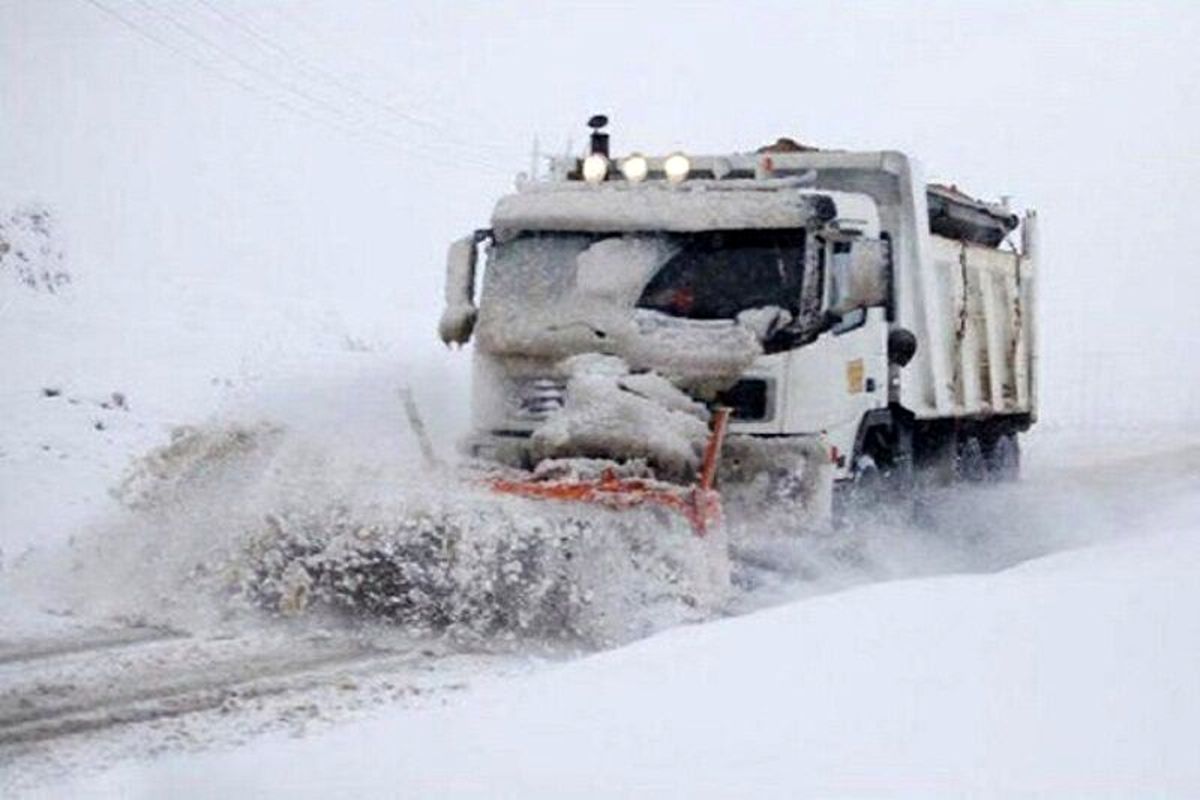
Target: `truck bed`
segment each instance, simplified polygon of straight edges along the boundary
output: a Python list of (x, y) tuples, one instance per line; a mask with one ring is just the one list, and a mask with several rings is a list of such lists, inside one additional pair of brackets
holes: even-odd
[(948, 348), (950, 396), (955, 416), (985, 416), (995, 414), (1027, 414), (1033, 407), (1031, 328), (1032, 310), (1031, 274), (1032, 264), (1018, 253), (932, 235), (933, 269), (937, 277), (936, 284), (950, 324), (941, 346)]

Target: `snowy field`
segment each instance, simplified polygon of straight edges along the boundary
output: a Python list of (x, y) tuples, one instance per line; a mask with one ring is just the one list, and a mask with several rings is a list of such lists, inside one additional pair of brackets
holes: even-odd
[[(1180, 6), (1048, 10), (1033, 6), (913, 15), (898, 3), (850, 11), (759, 3), (732, 22), (726, 8), (652, 10), (638, 31), (609, 8), (210, 2), (13, 2), (0, 11), (0, 303), (0, 796), (389, 796), (1194, 796), (1200, 792), (1200, 619), (1200, 385), (1194, 249), (1186, 237), (1200, 193), (1195, 151), (1198, 15)], [(1041, 421), (1025, 442), (1025, 476), (1018, 485), (974, 487), (933, 497), (918, 522), (864, 519), (832, 536), (798, 538), (773, 530), (734, 550), (735, 596), (684, 615), (628, 605), (622, 584), (608, 594), (603, 635), (587, 641), (466, 631), (456, 635), (322, 613), (283, 618), (214, 592), (247, 523), (281, 507), (471, 508), (472, 496), (422, 463), (399, 396), (410, 388), (445, 457), (467, 424), (470, 351), (443, 351), (435, 335), (445, 245), (478, 225), (527, 159), (531, 132), (555, 147), (593, 110), (612, 111), (620, 149), (723, 151), (795, 134), (832, 146), (904, 148), (981, 195), (1013, 192), (1043, 215)], [(804, 102), (785, 107), (761, 76), (795, 74), (800, 55), (832, 74), (803, 80)], [(576, 61), (602, 43), (613, 50), (610, 69)], [(970, 62), (970, 86), (935, 89)], [(703, 87), (703, 103), (683, 102), (681, 86)], [(884, 99), (865, 102), (852, 85), (876, 86)]]

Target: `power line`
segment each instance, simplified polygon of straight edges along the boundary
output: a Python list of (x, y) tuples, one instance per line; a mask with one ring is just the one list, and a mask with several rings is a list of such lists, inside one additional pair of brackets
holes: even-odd
[[(352, 126), (360, 124), (360, 120), (356, 119), (337, 106), (286, 80), (281, 79), (214, 41), (203, 33), (197, 32), (164, 9), (157, 8), (146, 0), (134, 0), (139, 4), (188, 36), (219, 55), (224, 56), (248, 71), (263, 78), (295, 96), (323, 109), (328, 113)], [(409, 141), (389, 130), (375, 128), (370, 131), (395, 141), (398, 146), (422, 156), (432, 155), (433, 151)], [(471, 157), (458, 157), (458, 163), (467, 163), (480, 168), (494, 168), (494, 165)]]
[(151, 30), (144, 27), (99, 0), (83, 0), (136, 33), (163, 48), (187, 60), (195, 66), (237, 86), (243, 90), (259, 98), (289, 111), (319, 122), (326, 121), (310, 114), (305, 110), (263, 92), (253, 85), (214, 69), (212, 64), (172, 45), (170, 42), (160, 37)]
[[(330, 109), (333, 118), (319, 115), (289, 99), (284, 99), (272, 92), (266, 91), (245, 80), (221, 70), (212, 62), (177, 46), (157, 32), (114, 8), (103, 0), (84, 0), (90, 5), (144, 38), (186, 60), (198, 68), (234, 85), (259, 99), (315, 122), (325, 125), (353, 138), (380, 146), (414, 151), (413, 144), (386, 132), (363, 128), (345, 122), (348, 117), (337, 108), (317, 98), (312, 98), (302, 90), (287, 89), (291, 94)], [(276, 85), (280, 83), (277, 79), (211, 42), (207, 37), (189, 31), (185, 25), (143, 3), (153, 13), (174, 22), (194, 39), (232, 60), (253, 74), (263, 76)], [(501, 172), (494, 164), (473, 162), (469, 159), (458, 158), (456, 164), (466, 163), (481, 168)], [(417, 155), (431, 155), (418, 152)]]
[[(331, 49), (343, 55), (346, 59), (359, 65), (359, 72), (380, 73), (386, 74), (390, 68), (389, 65), (359, 50), (347, 47), (345, 41), (337, 42), (330, 38), (326, 29), (318, 31), (300, 15), (296, 14), (287, 4), (277, 3), (268, 5), (269, 11), (276, 20), (281, 20), (291, 25), (294, 30), (300, 33), (311, 43)], [(502, 152), (506, 159), (517, 155), (523, 160), (526, 154), (521, 146), (517, 148), (494, 146), (490, 149)], [(446, 128), (449, 121), (452, 128), (461, 126), (453, 125), (453, 120), (432, 120), (441, 127)], [(416, 88), (410, 84), (407, 89), (412, 90)]]
[[(282, 22), (309, 43), (322, 52), (334, 52), (338, 54), (339, 62), (354, 66), (356, 75), (371, 74), (388, 74), (392, 69), (392, 64), (382, 61), (359, 48), (350, 47), (344, 37), (340, 39), (332, 35), (328, 26), (320, 26), (320, 31), (302, 14), (298, 14), (285, 4), (276, 3), (265, 6), (266, 12), (270, 14), (273, 22)], [(398, 74), (392, 73), (389, 77), (393, 80), (404, 82), (407, 77), (407, 73)], [(420, 90), (416, 85), (408, 83), (404, 87), (408, 95)], [(431, 102), (434, 98), (426, 96), (419, 99)]]
[(230, 26), (236, 29), (258, 45), (259, 49), (275, 54), (299, 72), (307, 74), (338, 89), (341, 93), (357, 100), (360, 104), (379, 111), (406, 124), (434, 133), (453, 143), (454, 147), (478, 151), (481, 156), (487, 157), (483, 151), (489, 151), (491, 156), (511, 156), (502, 149), (489, 146), (485, 143), (461, 139), (448, 130), (445, 125), (431, 119), (420, 117), (401, 107), (369, 95), (327, 68), (291, 51), (253, 25), (236, 15), (230, 13), (211, 0), (193, 0)]
[(365, 104), (383, 108), (408, 123), (429, 129), (437, 129), (436, 123), (420, 118), (405, 111), (392, 108), (384, 104), (379, 104), (352, 85), (342, 80), (335, 74), (317, 65), (312, 64), (309, 60), (294, 54), (260, 31), (254, 26), (220, 8), (219, 4), (206, 0), (193, 0), (258, 43), (260, 47), (275, 53), (292, 62), (300, 69), (314, 75), (356, 97)]

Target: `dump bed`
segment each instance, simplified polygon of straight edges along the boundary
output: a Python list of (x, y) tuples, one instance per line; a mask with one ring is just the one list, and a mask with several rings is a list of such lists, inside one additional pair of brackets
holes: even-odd
[(1033, 412), (1032, 324), (1032, 263), (1017, 252), (931, 235), (932, 268), (937, 278), (935, 285), (949, 324), (938, 345), (945, 349), (949, 364), (948, 385), (953, 415), (1024, 414)]

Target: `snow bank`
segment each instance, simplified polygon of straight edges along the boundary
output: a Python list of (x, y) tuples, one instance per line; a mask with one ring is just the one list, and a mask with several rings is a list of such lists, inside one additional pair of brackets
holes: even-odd
[(699, 627), (679, 628), (631, 646), (543, 671), (515, 683), (480, 687), (453, 706), (388, 716), (308, 740), (269, 739), (235, 752), (174, 756), (159, 762), (127, 766), (63, 790), (71, 795), (165, 793), (182, 798), (234, 794), (279, 797), (426, 795), (443, 797), (917, 795), (1188, 795), (1200, 790), (1200, 764), (1193, 747), (1200, 730), (1200, 687), (1193, 671), (1200, 654), (1200, 623), (1191, 611), (1200, 600), (1194, 577), (1200, 565), (1200, 503), (1194, 494), (1162, 515), (1161, 533), (1050, 557), (994, 575), (945, 577), (880, 584)]

